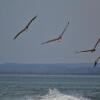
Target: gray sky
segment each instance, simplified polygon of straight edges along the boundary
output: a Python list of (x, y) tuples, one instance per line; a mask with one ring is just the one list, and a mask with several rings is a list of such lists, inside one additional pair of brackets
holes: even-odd
[[(80, 50), (91, 49), (94, 45), (97, 40), (100, 36), (100, 0), (0, 0), (0, 63), (6, 63), (4, 62), (15, 63), (66, 63), (78, 63), (83, 62), (81, 63), (88, 62), (93, 62), (98, 55), (99, 57), (100, 53), (99, 51), (100, 49), (100, 44), (96, 52), (92, 54), (89, 53), (85, 54), (75, 54), (75, 52)], [(68, 28), (63, 37), (63, 38), (62, 42), (55, 42), (45, 45), (41, 45), (41, 42), (44, 42), (49, 39), (55, 38), (62, 31), (66, 24), (69, 19), (70, 23), (70, 24)], [(13, 40), (13, 38), (28, 22), (33, 16), (38, 15), (37, 19), (32, 23), (27, 31), (23, 33), (15, 40)]]

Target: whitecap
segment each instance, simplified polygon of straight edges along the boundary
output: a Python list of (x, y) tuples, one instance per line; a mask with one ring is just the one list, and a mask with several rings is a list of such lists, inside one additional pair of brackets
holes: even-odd
[(46, 95), (42, 96), (40, 100), (90, 100), (90, 99), (85, 98), (81, 96), (77, 96), (79, 97), (72, 95), (67, 95), (62, 93), (56, 89), (49, 89), (48, 93)]
[(27, 95), (27, 99), (24, 100), (92, 100), (87, 98), (86, 98), (82, 96), (78, 96), (80, 95), (76, 96), (71, 94), (71, 95), (61, 93), (61, 92), (56, 89), (49, 89), (48, 93), (46, 95), (40, 96), (38, 94), (37, 99), (33, 97), (35, 96), (32, 97), (28, 96)]

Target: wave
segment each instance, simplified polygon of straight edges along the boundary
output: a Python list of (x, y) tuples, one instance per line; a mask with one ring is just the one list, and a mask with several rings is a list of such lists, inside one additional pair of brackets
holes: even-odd
[(38, 97), (37, 99), (35, 98), (36, 99), (29, 97), (28, 96), (27, 100), (91, 100), (86, 98), (85, 98), (81, 96), (67, 95), (62, 93), (56, 89), (49, 89), (48, 93), (46, 95)]

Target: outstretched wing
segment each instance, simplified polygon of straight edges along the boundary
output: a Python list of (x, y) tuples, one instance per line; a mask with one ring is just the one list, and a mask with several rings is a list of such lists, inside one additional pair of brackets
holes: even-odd
[(67, 29), (69, 25), (69, 20), (65, 27), (63, 31), (62, 32), (59, 37), (62, 37), (64, 33)]
[(100, 38), (99, 38), (96, 43), (94, 47), (95, 49), (100, 41)]
[(29, 27), (32, 22), (38, 17), (36, 16), (32, 18), (29, 22), (26, 27)]
[(97, 63), (97, 61), (95, 61), (93, 67), (94, 69), (96, 67)]
[(52, 39), (42, 43), (40, 44), (45, 44), (56, 41), (59, 39), (57, 38), (53, 39)]
[(32, 22), (34, 20), (38, 17), (36, 16), (32, 18), (26, 26), (26, 27), (19, 32), (13, 39), (16, 39), (22, 32), (26, 31), (26, 28), (27, 30), (29, 26)]
[(92, 50), (91, 48), (90, 50), (78, 51), (76, 53), (88, 52), (91, 52)]
[(26, 27), (20, 31), (13, 39), (15, 40), (20, 34), (26, 30)]
[(93, 68), (95, 68), (98, 63), (98, 61), (100, 58), (99, 56), (95, 61), (94, 64)]

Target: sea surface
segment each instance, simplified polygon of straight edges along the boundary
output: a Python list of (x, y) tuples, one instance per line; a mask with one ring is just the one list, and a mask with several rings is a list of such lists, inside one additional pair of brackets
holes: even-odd
[(0, 100), (100, 100), (100, 75), (0, 75)]

